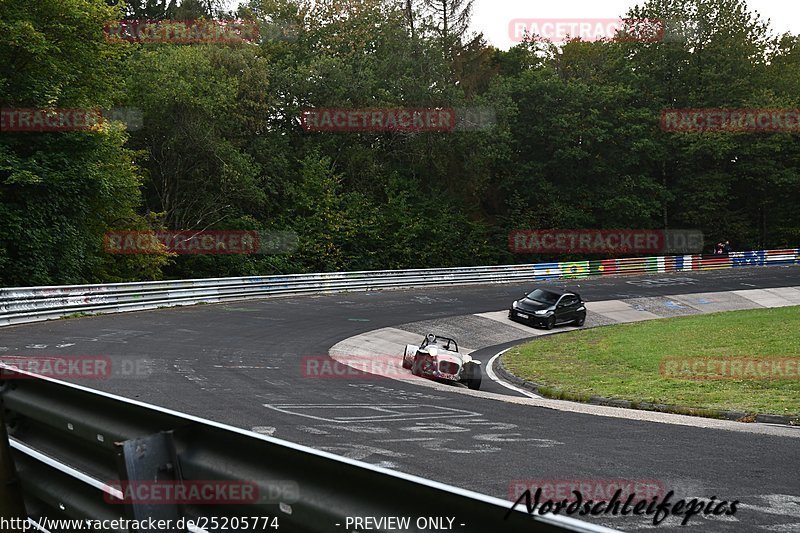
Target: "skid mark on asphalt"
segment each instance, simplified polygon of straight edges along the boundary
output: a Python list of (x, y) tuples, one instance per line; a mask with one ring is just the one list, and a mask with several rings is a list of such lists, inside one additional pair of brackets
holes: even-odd
[[(503, 443), (522, 442), (533, 448), (550, 448), (565, 444), (557, 440), (536, 438), (519, 432), (519, 426), (515, 424), (488, 421), (480, 413), (473, 413), (477, 418), (450, 418), (447, 422), (427, 421), (419, 421), (391, 429), (383, 425), (352, 425), (346, 418), (337, 424), (323, 424), (319, 426), (299, 426), (298, 430), (311, 434), (347, 439), (346, 433), (379, 434), (393, 434), (374, 441), (375, 445), (415, 445), (423, 450), (461, 455), (503, 452)], [(353, 458), (353, 454), (360, 455), (370, 450), (373, 454), (385, 448), (365, 447), (349, 443), (332, 445), (319, 448)], [(472, 441), (465, 441), (465, 434), (477, 433), (469, 436)], [(403, 456), (408, 456), (408, 447), (403, 447)], [(396, 420), (382, 420), (381, 422), (392, 422)], [(410, 421), (402, 418), (397, 421)], [(455, 435), (452, 438), (442, 435)], [(308, 415), (295, 412), (301, 416)]]
[[(482, 419), (465, 419), (455, 420), (450, 423), (439, 423), (419, 422), (412, 426), (401, 427), (397, 431), (415, 434), (433, 434), (437, 435), (472, 432), (474, 430), (480, 433), (470, 437), (479, 442), (462, 453), (478, 453), (491, 450), (500, 451), (497, 445), (507, 442), (524, 442), (533, 447), (542, 448), (548, 448), (565, 444), (560, 441), (530, 437), (518, 432), (511, 432), (511, 430), (519, 429), (519, 425), (500, 422), (493, 422)], [(419, 442), (428, 449), (441, 448), (443, 443), (455, 440), (456, 439), (436, 437), (426, 438), (414, 437), (416, 438), (382, 439), (377, 442)], [(435, 443), (432, 445), (424, 442)], [(487, 442), (492, 444), (482, 444)]]
[(424, 449), (429, 451), (442, 452), (453, 454), (497, 453), (503, 450), (493, 445), (480, 444), (467, 448), (461, 446), (453, 448), (446, 447), (445, 444), (454, 441), (455, 439), (440, 438), (432, 437), (422, 437), (418, 438), (390, 439), (379, 440), (375, 442), (396, 443), (418, 443)]
[(208, 378), (205, 377), (197, 373), (195, 369), (196, 364), (196, 360), (178, 359), (173, 363), (173, 367), (179, 375), (181, 375), (189, 381), (199, 386), (201, 390), (210, 391)]
[(371, 384), (348, 384), (348, 386), (363, 390), (369, 392), (378, 392), (383, 393), (394, 399), (405, 401), (408, 400), (420, 400), (424, 399), (437, 400), (446, 400), (444, 396), (429, 394), (421, 392), (397, 389), (389, 387)]
[(696, 284), (699, 280), (688, 277), (681, 277), (679, 278), (665, 278), (645, 279), (629, 280), (625, 282), (628, 284), (643, 287), (660, 287), (667, 286), (690, 285)]
[[(711, 514), (706, 516), (702, 513), (693, 516), (685, 526), (681, 525), (682, 517), (672, 515), (657, 525), (653, 525), (652, 520), (642, 523), (628, 523), (623, 516), (607, 516), (616, 523), (603, 523), (608, 527), (621, 527), (620, 522), (626, 522), (624, 526), (626, 531), (643, 531), (654, 530), (681, 531), (687, 528), (694, 528), (703, 531), (726, 530), (731, 524), (738, 523), (747, 525), (753, 523), (752, 514), (762, 513), (776, 517), (784, 517), (785, 523), (753, 525), (752, 531), (756, 529), (779, 533), (800, 531), (800, 496), (779, 494), (755, 495), (748, 498), (741, 498), (737, 506), (737, 512), (734, 516), (721, 515), (715, 516)], [(690, 501), (694, 499), (709, 501), (711, 496), (702, 492), (680, 495), (679, 499)], [(732, 500), (737, 498), (719, 498), (715, 501)]]
[(400, 428), (400, 431), (406, 431), (414, 433), (458, 433), (471, 431), (467, 428), (450, 424), (440, 423), (424, 423), (418, 422), (413, 426)]
[(794, 495), (772, 494), (770, 495), (759, 495), (754, 497), (760, 500), (760, 504), (742, 503), (738, 507), (751, 511), (784, 516), (791, 517), (800, 522), (800, 496)]
[(523, 437), (519, 432), (506, 435), (498, 434), (483, 434), (472, 437), (477, 440), (495, 442), (524, 442), (534, 447), (543, 448), (549, 448), (562, 443), (554, 440)]
[(768, 526), (759, 526), (759, 529), (777, 533), (795, 533), (800, 531), (800, 522), (796, 522), (798, 523), (780, 524)]
[[(608, 520), (599, 524), (614, 529), (619, 529), (631, 533), (643, 531), (661, 531), (665, 533), (678, 532), (689, 530), (708, 532), (721, 528), (724, 532), (727, 528), (726, 524), (739, 521), (734, 517), (726, 516), (718, 516), (703, 520), (696, 515), (685, 525), (680, 525), (684, 517), (671, 515), (667, 517), (657, 525), (653, 524), (652, 516), (634, 516), (608, 515)], [(718, 528), (713, 528), (714, 521), (722, 524)], [(574, 518), (584, 519), (588, 517), (576, 516)]]
[(242, 365), (238, 365), (232, 364), (234, 365), (211, 365), (215, 368), (239, 369), (278, 369), (281, 367), (269, 366), (262, 366)]
[(277, 404), (263, 404), (264, 407), (286, 414), (296, 415), (326, 422), (349, 423), (367, 423), (444, 418), (451, 418), (480, 416), (479, 413), (454, 408), (423, 404)]
[(140, 330), (110, 329), (102, 329), (107, 333), (103, 333), (98, 336), (100, 341), (112, 343), (127, 344), (131, 340), (133, 340), (139, 337), (149, 337), (153, 332)]
[[(48, 344), (30, 344), (25, 346), (25, 348), (30, 349), (44, 349), (48, 347)], [(64, 348), (68, 347), (75, 346), (76, 343), (59, 343), (55, 344), (55, 348)], [(89, 339), (95, 341), (98, 339)]]
[(297, 426), (297, 429), (305, 433), (316, 435), (329, 435), (330, 432), (320, 429), (316, 427), (308, 426)]
[(421, 296), (415, 296), (411, 298), (413, 302), (422, 304), (429, 305), (436, 303), (455, 303), (459, 301), (458, 298), (439, 297)]
[(372, 465), (380, 467), (390, 469), (398, 469), (399, 465), (398, 464), (391, 461), (387, 461), (383, 460), (385, 461), (379, 461), (376, 463), (371, 463)]
[[(565, 444), (557, 440), (536, 438), (522, 433), (518, 424), (489, 421), (482, 414), (457, 409), (426, 405), (307, 404), (277, 405), (263, 404), (268, 408), (284, 413), (327, 422), (316, 426), (298, 426), (297, 429), (305, 433), (336, 438), (344, 441), (318, 448), (352, 458), (362, 459), (380, 453), (387, 455), (390, 450), (378, 447), (350, 443), (348, 433), (386, 436), (373, 442), (377, 445), (400, 445), (413, 444), (424, 450), (458, 455), (502, 452), (504, 443), (524, 443), (533, 448), (550, 448)], [(390, 428), (386, 424), (393, 422), (407, 422), (398, 427)], [(348, 410), (360, 415), (366, 412), (373, 413), (366, 416), (349, 416)], [(404, 447), (401, 455), (392, 457), (408, 457), (408, 449)], [(434, 418), (447, 418), (447, 421), (430, 421)], [(344, 415), (338, 413), (344, 411)]]
[(335, 446), (324, 446), (319, 448), (320, 450), (339, 455), (351, 459), (363, 461), (375, 455), (394, 458), (400, 458), (409, 457), (409, 454), (397, 452), (373, 446), (349, 443), (343, 443)]
[(354, 433), (363, 434), (385, 434), (391, 431), (387, 428), (370, 425), (357, 425), (342, 424), (338, 425), (322, 425), (316, 427), (322, 428), (326, 428), (334, 430), (341, 430)]

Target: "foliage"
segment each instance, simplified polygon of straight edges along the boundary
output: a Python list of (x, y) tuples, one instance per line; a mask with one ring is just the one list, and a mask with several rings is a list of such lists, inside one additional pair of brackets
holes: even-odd
[[(164, 259), (156, 256), (115, 259), (103, 252), (103, 234), (107, 229), (142, 224), (139, 214), (141, 178), (130, 149), (126, 147), (127, 136), (118, 123), (109, 123), (90, 131), (58, 133), (1, 132), (0, 144), (0, 283), (7, 285), (38, 285), (160, 277)], [(0, 108), (94, 108), (111, 106), (119, 95), (119, 79), (116, 68), (123, 59), (121, 52), (106, 42), (102, 32), (103, 23), (119, 15), (116, 10), (94, 0), (3, 0), (0, 21)]]
[[(137, 0), (113, 8), (104, 0), (0, 0), (0, 106), (31, 108), (130, 106), (142, 110), (143, 127), (133, 132), (109, 125), (87, 133), (1, 133), (0, 151), (0, 284), (17, 285), (367, 269), (431, 267), (537, 261), (543, 257), (512, 255), (507, 248), (508, 231), (520, 228), (698, 228), (713, 242), (727, 237), (739, 249), (797, 246), (800, 239), (800, 148), (796, 133), (666, 133), (658, 127), (662, 109), (698, 107), (800, 107), (800, 36), (771, 34), (767, 24), (749, 11), (743, 0), (650, 0), (626, 13), (631, 18), (669, 21), (667, 36), (655, 43), (621, 38), (592, 42), (572, 41), (560, 46), (533, 40), (504, 51), (493, 48), (479, 35), (466, 35), (470, 1), (300, 0), (250, 0), (235, 13), (223, 13), (217, 0)], [(102, 250), (102, 234), (110, 229), (278, 229), (298, 234), (298, 249), (279, 255), (200, 256), (110, 256)], [(305, 108), (405, 107), (484, 108), (492, 110), (496, 124), (482, 129), (435, 132), (316, 133), (302, 130), (300, 117)], [(121, 16), (151, 19), (233, 17), (256, 21), (262, 29), (260, 42), (175, 44), (107, 42), (102, 25)]]

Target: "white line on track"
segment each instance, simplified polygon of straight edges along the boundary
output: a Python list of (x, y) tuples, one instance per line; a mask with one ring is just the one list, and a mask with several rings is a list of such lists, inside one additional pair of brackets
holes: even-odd
[(508, 348), (503, 350), (492, 357), (488, 362), (486, 368), (488, 377), (500, 385), (504, 387), (522, 394), (528, 397), (538, 399), (543, 397), (515, 386), (500, 379), (495, 373), (492, 368), (494, 361), (500, 356), (512, 348)]

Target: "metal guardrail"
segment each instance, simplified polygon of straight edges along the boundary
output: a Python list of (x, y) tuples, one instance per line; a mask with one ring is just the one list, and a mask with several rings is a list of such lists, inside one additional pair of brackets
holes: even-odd
[[(306, 447), (14, 369), (4, 365), (0, 389), (0, 426), (9, 428), (10, 446), (4, 446), (5, 437), (0, 430), (0, 519), (16, 514), (7, 496), (22, 492), (27, 517), (102, 519), (178, 518), (270, 516), (279, 519), (281, 531), (342, 532), (346, 516), (455, 516), (465, 525), (456, 529), (467, 533), (493, 531), (600, 531), (613, 531), (558, 515), (530, 516), (519, 508), (508, 514), (510, 502), (324, 453)], [(724, 258), (693, 255), (481, 267), (332, 273), (75, 286), (0, 288), (0, 325), (51, 319), (74, 313), (110, 313), (169, 306), (317, 292), (350, 291), (418, 286), (584, 278), (597, 275), (679, 272), (748, 266), (800, 264), (800, 249), (738, 252)], [(116, 484), (136, 480), (188, 482), (208, 480), (251, 482), (268, 498), (240, 505), (176, 503), (171, 505), (118, 501), (123, 493)], [(15, 489), (15, 469), (21, 481), (21, 491)], [(220, 529), (194, 527), (191, 532), (214, 531)], [(124, 533), (129, 531), (121, 526), (112, 530)]]
[(672, 272), (786, 264), (800, 264), (800, 249), (792, 249), (733, 252), (728, 257), (689, 255), (492, 266), (427, 269), (344, 272), (229, 278), (221, 278), (94, 285), (0, 288), (0, 326), (58, 318), (77, 313), (113, 313), (201, 303), (212, 303), (253, 298), (309, 293), (356, 291), (422, 286), (509, 282), (562, 279), (581, 279), (589, 276)]
[[(611, 532), (615, 531), (558, 515), (528, 515), (524, 503), (511, 512), (510, 502), (329, 454), (314, 449), (33, 374), (3, 365), (3, 379), (0, 383), (0, 406), (8, 429), (11, 450), (0, 441), (0, 461), (12, 456), (21, 483), (27, 515), (32, 519), (124, 520), (171, 519), (190, 518), (205, 525), (187, 529), (194, 532), (223, 530), (201, 517), (216, 517), (219, 525), (226, 516), (232, 525), (238, 517), (275, 517), (280, 532), (348, 532), (355, 528), (345, 528), (347, 517), (455, 517), (454, 530), (469, 533), (536, 531)], [(234, 505), (230, 501), (176, 504), (165, 501), (121, 501), (126, 483), (142, 482), (179, 483), (240, 482), (255, 484), (261, 497)], [(153, 529), (145, 527), (137, 531), (186, 531), (178, 527)], [(108, 530), (126, 533), (131, 530), (109, 524)], [(0, 484), (7, 486), (9, 478), (0, 469)], [(273, 530), (271, 521), (269, 526), (242, 530)], [(418, 531), (414, 526), (402, 531)], [(393, 529), (377, 527), (380, 532)]]

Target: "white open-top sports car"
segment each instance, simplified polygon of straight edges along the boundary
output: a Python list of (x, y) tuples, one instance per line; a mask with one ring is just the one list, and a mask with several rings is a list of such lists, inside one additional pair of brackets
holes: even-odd
[(458, 346), (454, 339), (443, 337), (429, 333), (418, 347), (412, 344), (406, 345), (402, 365), (405, 369), (410, 369), (414, 375), (445, 381), (461, 383), (474, 390), (479, 390), (482, 377), (481, 362), (473, 359), (468, 355), (459, 353)]

